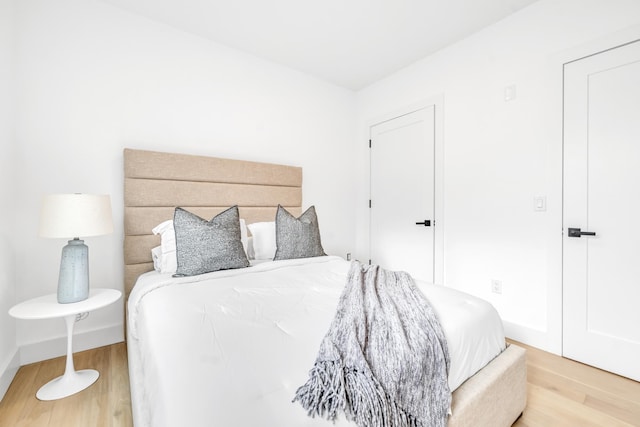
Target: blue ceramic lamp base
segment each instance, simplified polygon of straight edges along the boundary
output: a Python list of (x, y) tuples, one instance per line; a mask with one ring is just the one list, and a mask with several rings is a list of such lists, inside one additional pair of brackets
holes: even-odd
[(76, 238), (72, 240), (69, 240), (67, 245), (63, 247), (62, 252), (57, 293), (57, 301), (62, 304), (78, 302), (87, 299), (89, 294), (88, 248), (80, 238)]

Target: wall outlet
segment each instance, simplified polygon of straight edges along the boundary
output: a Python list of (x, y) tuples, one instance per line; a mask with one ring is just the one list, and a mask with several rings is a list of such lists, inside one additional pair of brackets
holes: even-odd
[(491, 282), (491, 292), (494, 293), (498, 294), (502, 294), (502, 285), (501, 281), (494, 279), (492, 279)]
[(346, 258), (347, 261), (350, 261), (351, 259), (351, 253), (347, 253)]

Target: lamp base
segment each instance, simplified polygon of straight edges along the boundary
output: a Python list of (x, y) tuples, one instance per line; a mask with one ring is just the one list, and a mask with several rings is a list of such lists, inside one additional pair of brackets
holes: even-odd
[(67, 245), (63, 247), (62, 252), (57, 293), (57, 301), (62, 304), (78, 302), (87, 299), (89, 294), (88, 248), (81, 239), (76, 238), (68, 241)]

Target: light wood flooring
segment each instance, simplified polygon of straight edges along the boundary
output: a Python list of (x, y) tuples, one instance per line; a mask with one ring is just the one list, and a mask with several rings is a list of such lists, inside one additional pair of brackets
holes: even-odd
[(96, 369), (100, 374), (98, 380), (87, 389), (63, 399), (52, 401), (41, 401), (34, 397), (39, 388), (50, 380), (63, 374), (65, 367), (65, 356), (21, 367), (0, 404), (0, 427), (129, 427), (133, 425), (132, 420), (126, 347), (124, 343), (116, 344), (74, 354), (75, 369)]
[[(101, 376), (94, 385), (77, 394), (61, 400), (45, 402), (36, 399), (35, 394), (39, 387), (51, 379), (61, 375), (64, 370), (64, 357), (21, 367), (6, 395), (0, 403), (0, 426), (59, 427), (75, 427), (100, 426), (127, 427), (132, 426), (126, 351), (125, 345), (121, 343), (75, 354), (75, 369), (93, 368), (99, 370)], [(515, 423), (514, 427), (606, 427), (629, 426), (640, 427), (640, 383), (636, 382), (517, 343), (527, 349), (528, 389), (528, 405), (522, 417)]]
[(627, 427), (631, 426), (640, 427), (640, 383), (567, 359), (519, 343), (515, 343), (527, 349), (528, 389), (528, 402), (524, 414), (513, 426), (517, 427)]

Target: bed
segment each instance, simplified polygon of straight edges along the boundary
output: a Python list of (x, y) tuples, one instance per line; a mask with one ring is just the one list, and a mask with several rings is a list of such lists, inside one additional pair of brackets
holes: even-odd
[[(124, 214), (125, 292), (127, 296), (127, 339), (134, 422), (136, 426), (316, 426), (332, 424), (321, 418), (310, 418), (301, 406), (291, 402), (297, 388), (304, 383), (321, 341), (330, 323), (350, 264), (339, 257), (327, 256), (255, 263), (249, 267), (178, 278), (154, 271), (151, 250), (161, 242), (150, 230), (162, 222), (173, 217), (174, 208), (180, 206), (204, 218), (210, 218), (233, 205), (239, 205), (240, 216), (249, 224), (272, 221), (279, 203), (295, 216), (302, 212), (302, 170), (296, 167), (198, 156), (125, 149), (125, 210)], [(453, 392), (449, 426), (510, 426), (526, 406), (526, 370), (524, 349), (513, 345), (505, 346), (501, 322), (492, 306), (480, 299), (443, 287), (420, 282), (418, 286), (431, 302), (443, 326), (452, 358), (449, 383)], [(342, 418), (335, 425), (343, 426), (355, 425)]]

